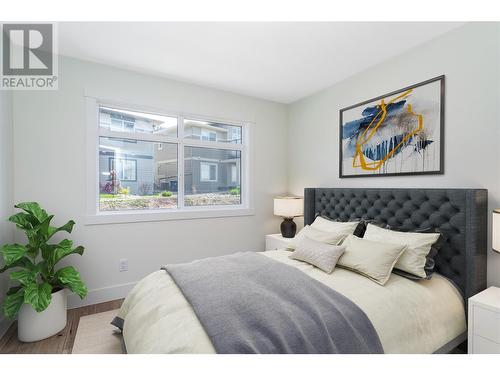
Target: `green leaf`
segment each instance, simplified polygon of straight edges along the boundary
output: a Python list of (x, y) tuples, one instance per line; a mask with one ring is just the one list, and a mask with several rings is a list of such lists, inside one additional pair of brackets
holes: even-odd
[(15, 206), (15, 207), (23, 210), (34, 217), (39, 222), (37, 223), (42, 223), (48, 216), (46, 211), (40, 207), (40, 205), (36, 202), (23, 202), (16, 205)]
[(50, 259), (51, 255), (59, 245), (60, 244), (45, 244), (47, 243), (43, 244), (42, 243), (41, 248), (42, 258), (48, 260), (46, 259)]
[(36, 222), (31, 215), (24, 212), (21, 212), (14, 215), (10, 216), (8, 220), (11, 222), (15, 223), (18, 228), (25, 229), (32, 229), (34, 224), (36, 226)]
[(10, 274), (10, 276), (11, 280), (16, 281), (17, 281), (23, 285), (28, 285), (34, 283), (39, 272), (36, 270), (29, 270), (23, 269), (21, 270), (15, 271)]
[(29, 269), (33, 269), (35, 266), (28, 258), (24, 257), (17, 261), (7, 266), (7, 265), (0, 269), (0, 273), (2, 273), (9, 269), (17, 267), (23, 267)]
[(49, 283), (45, 282), (41, 284), (33, 283), (25, 286), (24, 295), (24, 302), (30, 304), (37, 312), (41, 312), (45, 310), (49, 305), (51, 301), (52, 286)]
[(20, 287), (14, 287), (9, 290), (5, 299), (2, 305), (4, 314), (7, 318), (12, 319), (15, 317), (24, 302), (24, 289)]
[(68, 255), (73, 254), (77, 254), (82, 255), (84, 250), (83, 246), (79, 246), (73, 249), (72, 246), (73, 245), (72, 241), (68, 240), (62, 240), (58, 245), (54, 251), (52, 252), (50, 260), (50, 264), (53, 266), (63, 258)]
[(11, 295), (15, 293), (19, 290), (23, 288), (23, 286), (15, 286), (13, 287), (12, 287), (7, 291), (6, 296)]
[(4, 261), (6, 266), (8, 266), (16, 262), (20, 259), (25, 256), (27, 251), (26, 247), (18, 244), (9, 244), (2, 246), (0, 249), (0, 253), (2, 253)]
[(48, 230), (48, 239), (49, 239), (56, 233), (61, 231), (65, 231), (69, 233), (71, 233), (75, 224), (76, 223), (72, 220), (70, 220), (64, 225), (60, 227), (49, 227)]
[(70, 266), (59, 269), (55, 274), (55, 278), (65, 287), (66, 287), (76, 294), (82, 299), (87, 295), (87, 288), (81, 279), (80, 275), (73, 266)]
[(47, 260), (47, 265), (50, 269), (59, 262), (63, 258), (71, 254), (77, 254), (82, 255), (84, 251), (84, 247), (80, 246), (73, 249), (73, 241), (65, 239), (58, 244), (50, 244), (42, 245), (42, 257)]
[(50, 223), (54, 216), (55, 215), (48, 215), (37, 227), (37, 231), (39, 236), (43, 237), (44, 241), (48, 240), (49, 236), (49, 233)]

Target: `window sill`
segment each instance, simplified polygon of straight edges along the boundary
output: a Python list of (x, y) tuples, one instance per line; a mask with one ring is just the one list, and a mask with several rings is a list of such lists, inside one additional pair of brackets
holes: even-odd
[(85, 219), (85, 225), (92, 225), (115, 224), (126, 223), (145, 222), (198, 219), (231, 217), (244, 216), (254, 216), (254, 209), (238, 207), (217, 208), (211, 207), (209, 208), (191, 208), (180, 210), (158, 211), (159, 212), (151, 211), (117, 212), (107, 212), (91, 215), (87, 215)]

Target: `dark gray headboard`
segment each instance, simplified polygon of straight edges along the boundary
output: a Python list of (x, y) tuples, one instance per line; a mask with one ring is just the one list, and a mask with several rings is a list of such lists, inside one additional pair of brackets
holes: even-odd
[(486, 288), (487, 226), (487, 189), (377, 189), (325, 188), (306, 188), (304, 195), (304, 225), (311, 224), (317, 214), (343, 221), (359, 218), (373, 219), (391, 226), (408, 230), (419, 228), (440, 228), (448, 239), (437, 255), (435, 270), (452, 280), (462, 291), (466, 299)]

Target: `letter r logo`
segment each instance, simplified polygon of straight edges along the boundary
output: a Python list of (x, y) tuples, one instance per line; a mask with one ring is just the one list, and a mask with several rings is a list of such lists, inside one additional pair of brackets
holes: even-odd
[(53, 75), (53, 24), (3, 24), (3, 58), (2, 62), (4, 75), (15, 75), (19, 76), (34, 75)]

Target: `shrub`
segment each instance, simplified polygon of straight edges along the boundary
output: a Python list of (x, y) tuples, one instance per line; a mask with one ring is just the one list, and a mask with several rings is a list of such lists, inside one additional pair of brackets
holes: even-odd
[(104, 186), (101, 191), (104, 193), (111, 194), (115, 193), (114, 192), (114, 189), (112, 184), (111, 182), (107, 182)]
[(240, 195), (240, 187), (237, 187), (230, 189), (229, 192), (231, 195)]
[(174, 194), (170, 191), (164, 191), (159, 194), (163, 197), (170, 197)]
[(123, 187), (118, 189), (118, 194), (127, 195), (131, 194), (130, 193), (130, 188), (128, 187)]

